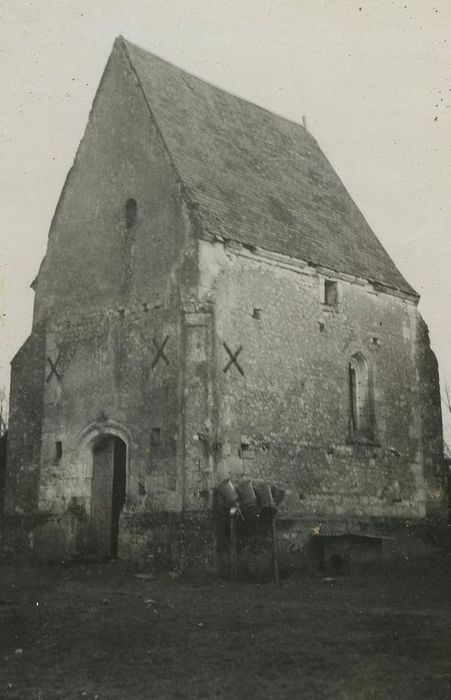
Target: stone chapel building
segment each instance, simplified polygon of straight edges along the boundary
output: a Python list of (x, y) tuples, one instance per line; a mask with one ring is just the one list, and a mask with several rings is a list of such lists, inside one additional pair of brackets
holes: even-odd
[(45, 558), (77, 555), (86, 550), (108, 557), (143, 558), (164, 555), (168, 561), (215, 560), (215, 489), (224, 479), (261, 481), (279, 485), (286, 493), (278, 513), (281, 545), (300, 553), (312, 534), (336, 535), (346, 533), (392, 538), (414, 527), (420, 530), (444, 521), (443, 454), (438, 372), (425, 324), (417, 311), (418, 295), (403, 277), (366, 222), (312, 135), (304, 128), (212, 86), (119, 38), (106, 66), (75, 161), (69, 173), (50, 228), (47, 252), (34, 282), (35, 302), (32, 333), (13, 360), (3, 536), (3, 547), (22, 536), (21, 546)]

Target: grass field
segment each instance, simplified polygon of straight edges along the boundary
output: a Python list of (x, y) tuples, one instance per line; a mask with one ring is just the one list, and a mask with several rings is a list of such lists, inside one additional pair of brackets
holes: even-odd
[(329, 580), (322, 577), (291, 577), (277, 586), (227, 582), (214, 579), (141, 579), (120, 562), (107, 564), (24, 568), (3, 566), (0, 576), (0, 698), (47, 700), (55, 698), (120, 699), (218, 698), (256, 700), (325, 698), (449, 700), (451, 693), (451, 558), (440, 561), (405, 562), (401, 567), (382, 568)]

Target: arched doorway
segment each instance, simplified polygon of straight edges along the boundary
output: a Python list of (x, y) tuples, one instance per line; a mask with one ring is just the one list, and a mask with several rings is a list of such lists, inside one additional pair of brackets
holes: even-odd
[(91, 530), (95, 553), (103, 558), (116, 558), (118, 550), (119, 518), (125, 502), (126, 488), (126, 472), (127, 446), (122, 439), (114, 435), (105, 434), (98, 438), (92, 445), (93, 466), (91, 496)]

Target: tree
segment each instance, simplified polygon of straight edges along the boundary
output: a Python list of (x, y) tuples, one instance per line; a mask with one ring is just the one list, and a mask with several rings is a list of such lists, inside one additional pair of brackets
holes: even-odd
[(448, 451), (451, 444), (451, 390), (446, 382), (445, 385), (442, 397), (442, 402), (445, 408), (443, 415), (443, 429), (445, 446)]
[(7, 394), (6, 390), (2, 387), (0, 387), (0, 438), (6, 433), (8, 426), (8, 403)]
[(443, 399), (443, 401), (449, 412), (451, 413), (451, 396), (448, 384), (445, 384), (445, 395)]

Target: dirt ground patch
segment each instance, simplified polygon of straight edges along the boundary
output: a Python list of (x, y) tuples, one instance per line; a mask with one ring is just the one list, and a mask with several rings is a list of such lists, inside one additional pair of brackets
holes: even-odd
[(0, 576), (0, 698), (47, 700), (59, 698), (166, 700), (174, 698), (265, 699), (417, 699), (451, 699), (451, 558), (374, 570), (328, 580), (321, 577), (293, 577), (276, 586), (208, 580), (139, 579), (122, 563), (49, 567), (3, 567)]

